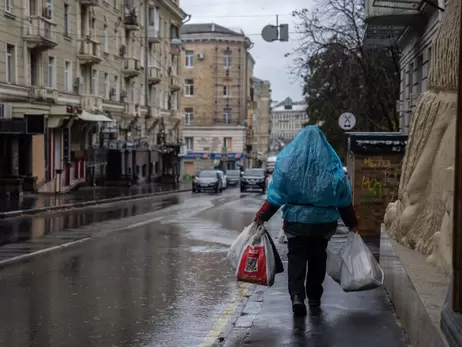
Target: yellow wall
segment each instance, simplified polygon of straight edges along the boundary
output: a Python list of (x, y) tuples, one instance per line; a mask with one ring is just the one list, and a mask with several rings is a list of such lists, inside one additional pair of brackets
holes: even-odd
[(32, 137), (32, 170), (33, 176), (37, 176), (37, 185), (39, 186), (45, 182), (45, 150), (44, 135), (36, 135)]

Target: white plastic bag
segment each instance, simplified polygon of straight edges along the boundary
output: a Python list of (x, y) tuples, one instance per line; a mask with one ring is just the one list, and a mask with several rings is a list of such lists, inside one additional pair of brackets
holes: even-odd
[(262, 226), (257, 227), (254, 223), (244, 229), (229, 249), (227, 257), (231, 265), (235, 270), (236, 277), (238, 281), (251, 283), (268, 286), (274, 285), (274, 280), (276, 273), (276, 268), (275, 255), (268, 235)]
[(342, 249), (340, 249), (340, 252), (336, 252), (332, 250), (328, 249), (325, 251), (327, 252), (326, 271), (329, 276), (333, 278), (332, 279), (338, 283), (340, 283), (342, 264), (343, 264), (343, 260), (341, 254)]
[[(253, 235), (255, 235), (259, 229), (255, 223), (253, 223), (248, 226), (244, 228), (244, 229), (238, 236), (229, 249), (227, 254), (227, 258), (233, 269), (237, 269), (241, 255), (245, 247)], [(262, 225), (260, 229), (263, 229)]]
[(367, 246), (363, 241), (360, 235), (354, 233), (350, 233), (345, 244), (342, 248), (340, 253), (343, 261), (341, 266), (340, 285), (345, 292), (370, 290), (378, 287), (383, 284), (384, 274), (380, 266)]

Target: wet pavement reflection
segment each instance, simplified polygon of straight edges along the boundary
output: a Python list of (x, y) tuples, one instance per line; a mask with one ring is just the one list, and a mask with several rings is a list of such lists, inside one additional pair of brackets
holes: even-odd
[(11, 219), (0, 220), (0, 245), (12, 243), (22, 242), (66, 229), (77, 228), (94, 223), (123, 218), (146, 213), (162, 209), (180, 203), (182, 200), (181, 195), (171, 195), (155, 197), (138, 201), (124, 202), (119, 203), (114, 206), (105, 207), (101, 206), (96, 207), (94, 206), (83, 209), (64, 211), (60, 213), (44, 215), (25, 216)]
[[(25, 194), (21, 197), (0, 198), (0, 213), (14, 211), (56, 206), (73, 203), (91, 201), (135, 195), (156, 193), (177, 190), (170, 184), (161, 184), (153, 183), (151, 184), (145, 184), (129, 187), (83, 187), (76, 191), (58, 195), (50, 194)], [(190, 183), (181, 183), (178, 189), (187, 189), (191, 187)]]
[[(102, 238), (98, 238), (60, 252), (54, 252), (33, 259), (29, 262), (8, 267), (0, 271), (0, 313), (2, 321), (10, 323), (0, 325), (0, 346), (90, 347), (95, 346), (127, 347), (169, 346), (184, 347), (199, 346), (224, 307), (234, 296), (236, 284), (225, 257), (228, 247), (241, 227), (239, 214), (233, 213), (233, 206), (239, 206), (239, 194), (216, 201), (216, 215), (209, 215), (212, 196), (189, 197), (184, 204), (186, 218), (173, 218), (124, 231), (116, 232)], [(203, 207), (195, 217), (190, 211), (192, 205), (200, 206), (202, 201)], [(219, 242), (209, 239), (220, 231), (223, 235)], [(190, 222), (194, 217), (197, 221), (195, 229), (202, 229), (200, 233), (193, 234), (194, 225)], [(225, 212), (235, 217), (230, 220)], [(224, 230), (217, 230), (221, 225)]]

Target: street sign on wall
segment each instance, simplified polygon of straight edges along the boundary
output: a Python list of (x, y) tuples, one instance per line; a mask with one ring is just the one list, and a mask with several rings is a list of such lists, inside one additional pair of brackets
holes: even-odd
[(338, 122), (341, 129), (345, 130), (349, 130), (353, 129), (356, 124), (356, 120), (355, 116), (351, 113), (349, 113), (347, 112), (340, 115)]

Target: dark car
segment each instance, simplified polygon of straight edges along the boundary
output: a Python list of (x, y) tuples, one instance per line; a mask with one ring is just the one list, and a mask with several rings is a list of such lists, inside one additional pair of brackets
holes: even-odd
[(222, 192), (223, 189), (222, 180), (219, 174), (216, 170), (207, 170), (205, 171), (201, 171), (198, 175), (193, 177), (192, 189), (194, 193), (195, 193), (207, 190), (211, 190), (217, 192)]
[(264, 194), (266, 191), (266, 178), (265, 169), (255, 168), (253, 169), (247, 169), (244, 173), (241, 179), (240, 188), (241, 192), (245, 192), (250, 189), (260, 189)]
[(240, 170), (228, 170), (227, 172), (227, 176), (228, 186), (238, 186), (240, 182), (241, 175)]

